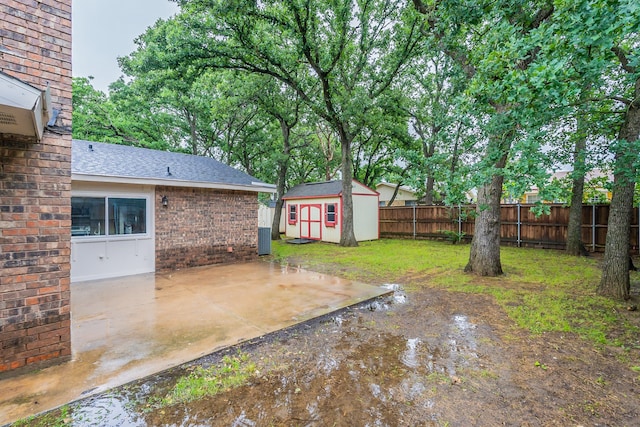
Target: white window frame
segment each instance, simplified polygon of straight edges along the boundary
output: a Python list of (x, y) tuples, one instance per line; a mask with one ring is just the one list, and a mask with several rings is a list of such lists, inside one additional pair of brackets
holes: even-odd
[[(114, 192), (94, 191), (73, 191), (71, 195), (72, 199), (76, 197), (95, 198), (104, 199), (105, 203), (105, 215), (104, 219), (105, 227), (105, 234), (80, 236), (72, 236), (72, 240), (125, 240), (134, 238), (139, 239), (152, 238), (151, 226), (153, 227), (152, 217), (154, 214), (151, 203), (151, 198), (150, 194), (140, 193)], [(109, 214), (109, 199), (113, 198), (136, 199), (145, 199), (145, 233), (127, 234), (108, 234)]]

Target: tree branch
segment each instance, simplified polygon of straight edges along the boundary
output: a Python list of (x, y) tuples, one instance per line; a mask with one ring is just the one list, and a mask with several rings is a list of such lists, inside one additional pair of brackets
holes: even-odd
[(628, 60), (627, 53), (623, 51), (623, 49), (618, 46), (613, 46), (611, 49), (614, 54), (616, 55), (620, 62), (623, 69), (624, 70), (629, 73), (635, 73), (636, 71), (636, 67), (630, 65)]

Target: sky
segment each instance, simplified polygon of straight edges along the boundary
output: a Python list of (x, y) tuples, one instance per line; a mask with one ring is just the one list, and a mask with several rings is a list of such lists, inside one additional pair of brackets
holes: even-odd
[(133, 40), (143, 33), (160, 18), (166, 19), (178, 12), (178, 6), (174, 3), (167, 0), (74, 0), (72, 4), (72, 73), (74, 77), (86, 77), (93, 76), (92, 87), (107, 93), (109, 84), (117, 80), (122, 74), (118, 66), (117, 57), (127, 55), (134, 51), (136, 46)]

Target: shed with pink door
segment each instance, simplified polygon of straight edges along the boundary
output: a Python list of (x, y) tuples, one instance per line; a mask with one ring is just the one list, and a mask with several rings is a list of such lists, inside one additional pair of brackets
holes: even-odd
[[(343, 227), (343, 207), (342, 180), (300, 184), (292, 188), (283, 196), (285, 213), (285, 237), (290, 238), (296, 238), (339, 243)], [(378, 204), (379, 198), (379, 193), (353, 179), (352, 187), (354, 232), (357, 241), (375, 240), (379, 238)]]

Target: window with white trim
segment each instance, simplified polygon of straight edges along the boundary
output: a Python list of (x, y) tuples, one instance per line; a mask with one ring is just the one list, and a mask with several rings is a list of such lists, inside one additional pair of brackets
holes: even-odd
[(71, 204), (72, 209), (71, 216), (72, 222), (71, 226), (72, 236), (112, 236), (138, 234), (147, 234), (147, 198), (107, 197), (71, 197)]
[(325, 205), (325, 225), (328, 227), (335, 227), (337, 222), (337, 204), (335, 203), (330, 203)]
[(288, 213), (288, 223), (293, 225), (297, 223), (297, 205), (290, 204), (289, 206)]

